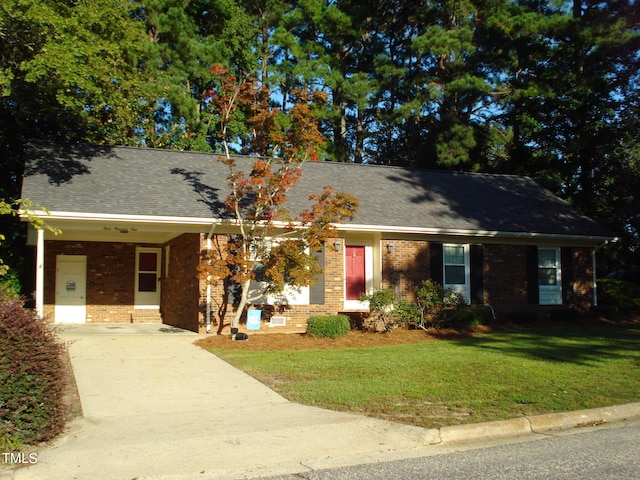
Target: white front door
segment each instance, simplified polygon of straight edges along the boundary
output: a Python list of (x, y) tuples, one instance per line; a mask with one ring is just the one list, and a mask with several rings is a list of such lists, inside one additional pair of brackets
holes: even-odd
[(157, 248), (138, 248), (136, 251), (136, 267), (135, 290), (135, 308), (152, 309), (157, 309), (160, 305), (160, 283), (161, 249)]
[(58, 255), (56, 258), (56, 288), (55, 307), (54, 314), (56, 323), (86, 323), (86, 279), (87, 257), (83, 255)]

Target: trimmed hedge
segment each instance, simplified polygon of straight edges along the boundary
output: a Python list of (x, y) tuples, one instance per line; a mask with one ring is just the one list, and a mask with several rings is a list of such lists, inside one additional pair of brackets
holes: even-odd
[(64, 346), (56, 337), (51, 328), (39, 319), (33, 311), (25, 309), (21, 300), (4, 292), (0, 292), (0, 445), (3, 449), (16, 448), (23, 444), (34, 444), (54, 439), (62, 430), (65, 423), (65, 407), (64, 400), (65, 386), (63, 358)]
[(327, 337), (333, 339), (347, 335), (350, 329), (350, 323), (349, 318), (345, 315), (328, 315), (324, 316), (314, 316), (307, 319), (307, 333), (316, 337)]

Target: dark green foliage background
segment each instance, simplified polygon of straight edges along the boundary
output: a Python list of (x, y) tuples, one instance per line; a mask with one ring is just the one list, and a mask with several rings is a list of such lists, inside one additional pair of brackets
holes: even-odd
[[(25, 146), (32, 141), (75, 142), (221, 152), (219, 125), (215, 116), (211, 65), (222, 64), (238, 75), (250, 74), (272, 92), (271, 105), (287, 111), (295, 89), (319, 89), (328, 94), (329, 102), (314, 112), (327, 139), (322, 157), (333, 161), (528, 175), (603, 225), (621, 240), (600, 251), (600, 273), (640, 263), (640, 143), (640, 11), (636, 1), (597, 2), (573, 0), (567, 2), (510, 0), (440, 2), (399, 0), (374, 0), (362, 2), (317, 0), (255, 1), (232, 0), (180, 2), (176, 0), (96, 0), (88, 3), (56, 0), (4, 0), (0, 8), (0, 198), (10, 202), (19, 196)], [(0, 226), (7, 238), (0, 256), (16, 270), (29, 271), (22, 231), (15, 221)], [(226, 140), (240, 153), (250, 154), (251, 133), (246, 121), (251, 112), (237, 111)]]

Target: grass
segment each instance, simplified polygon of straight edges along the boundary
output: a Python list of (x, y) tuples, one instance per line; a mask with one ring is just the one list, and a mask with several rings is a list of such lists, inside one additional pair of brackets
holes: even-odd
[(264, 351), (210, 349), (213, 353), (258, 379), (292, 401), (336, 410), (357, 412), (380, 418), (427, 427), (497, 420), (550, 412), (569, 411), (639, 401), (640, 394), (640, 325), (588, 325), (577, 327), (532, 328), (481, 334), (453, 339), (410, 344), (363, 348), (316, 350), (286, 350)]

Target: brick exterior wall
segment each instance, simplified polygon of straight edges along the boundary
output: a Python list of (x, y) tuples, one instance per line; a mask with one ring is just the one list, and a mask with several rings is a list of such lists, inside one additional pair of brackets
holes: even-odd
[[(430, 277), (430, 258), (429, 243), (425, 241), (393, 240), (383, 240), (381, 244), (382, 254), (382, 288), (392, 288), (398, 297), (411, 301), (416, 301), (415, 287)], [(388, 251), (391, 244), (393, 251)]]
[(46, 319), (53, 321), (54, 315), (56, 272), (56, 255), (86, 255), (87, 261), (86, 305), (87, 309), (87, 322), (112, 322), (116, 323), (131, 322), (134, 303), (135, 255), (136, 244), (126, 243), (83, 242), (47, 241), (45, 247), (44, 281), (45, 285), (44, 300), (44, 314)]
[[(528, 304), (527, 265), (527, 245), (484, 244), (483, 249), (483, 302), (492, 306), (498, 313), (511, 310), (538, 309), (546, 312), (549, 307), (541, 307)], [(430, 278), (430, 262), (429, 241), (383, 240), (381, 244), (382, 252), (382, 287), (393, 288), (397, 295), (410, 301), (415, 300), (415, 286), (424, 280)], [(587, 248), (572, 248), (571, 253), (571, 265), (563, 266), (564, 274), (573, 280), (565, 304), (584, 312), (591, 307), (593, 298), (592, 281), (591, 250)], [(388, 244), (393, 244), (393, 252), (389, 252)]]
[[(54, 320), (56, 256), (61, 254), (72, 255), (87, 255), (87, 322), (131, 322), (134, 305), (135, 266), (136, 247), (146, 246), (159, 248), (159, 245), (143, 245), (128, 243), (49, 241), (45, 243), (45, 266), (44, 316), (50, 321)], [(206, 236), (202, 234), (183, 234), (162, 246), (161, 309), (164, 323), (202, 333), (206, 332), (206, 281), (197, 277), (197, 267), (206, 249)], [(493, 306), (496, 312), (527, 308), (527, 245), (485, 244), (483, 248), (484, 302)], [(339, 251), (332, 249), (333, 242), (329, 241), (324, 252), (324, 302), (320, 304), (277, 306), (257, 306), (264, 310), (260, 333), (285, 333), (306, 331), (306, 321), (309, 316), (343, 313), (344, 303), (344, 240)], [(395, 289), (398, 295), (410, 301), (415, 300), (414, 287), (430, 276), (430, 246), (427, 240), (382, 240), (381, 245), (382, 286)], [(573, 248), (571, 252), (571, 266), (563, 265), (563, 274), (572, 280), (567, 304), (584, 311), (592, 305), (592, 277), (591, 250), (587, 248)], [(222, 285), (218, 283), (211, 288), (211, 332), (228, 333), (234, 306), (221, 303), (225, 296)], [(287, 317), (286, 327), (269, 327), (269, 319), (273, 314)], [(215, 236), (214, 243), (224, 244), (227, 236)], [(393, 244), (393, 252), (388, 251), (388, 244)], [(169, 254), (167, 272), (167, 251)]]
[[(484, 303), (492, 306), (498, 313), (513, 310), (533, 309), (545, 314), (549, 307), (528, 304), (527, 289), (527, 245), (484, 244), (483, 249), (483, 291)], [(412, 240), (383, 240), (381, 244), (382, 262), (382, 287), (393, 288), (399, 296), (411, 301), (415, 299), (415, 286), (430, 276), (430, 251), (429, 242)], [(310, 315), (333, 314), (340, 312), (343, 304), (344, 269), (342, 253), (327, 249), (328, 254), (325, 258), (325, 273), (326, 301), (324, 305), (294, 306), (289, 307), (283, 312), (275, 313), (286, 315), (297, 324), (282, 330), (278, 328), (270, 331), (303, 331), (306, 327), (305, 319)], [(589, 248), (572, 249), (571, 275), (573, 279), (571, 301), (566, 304), (585, 312), (592, 304), (591, 255)], [(388, 243), (393, 243), (393, 251), (389, 252)], [(262, 330), (270, 330), (263, 325)]]
[(163, 323), (177, 327), (198, 332), (201, 324), (200, 283), (197, 277), (197, 267), (200, 261), (201, 235), (197, 234), (184, 234), (163, 245), (161, 308)]
[[(538, 305), (528, 305), (527, 290), (527, 279), (526, 246), (518, 245), (498, 245), (488, 244), (483, 247), (484, 255), (484, 295), (485, 303), (492, 305), (496, 311), (527, 308), (536, 309)], [(582, 312), (586, 311), (592, 306), (593, 296), (591, 250), (587, 248), (571, 248), (571, 265), (561, 265), (562, 271), (562, 276), (573, 279), (567, 287), (571, 290), (562, 294), (566, 299), (563, 304), (577, 309)], [(546, 312), (550, 307), (539, 307)]]
[(502, 245), (486, 244), (483, 248), (484, 263), (483, 267), (484, 279), (484, 303), (491, 305), (497, 310), (502, 310), (520, 306), (527, 305), (527, 279), (526, 246), (518, 245)]

